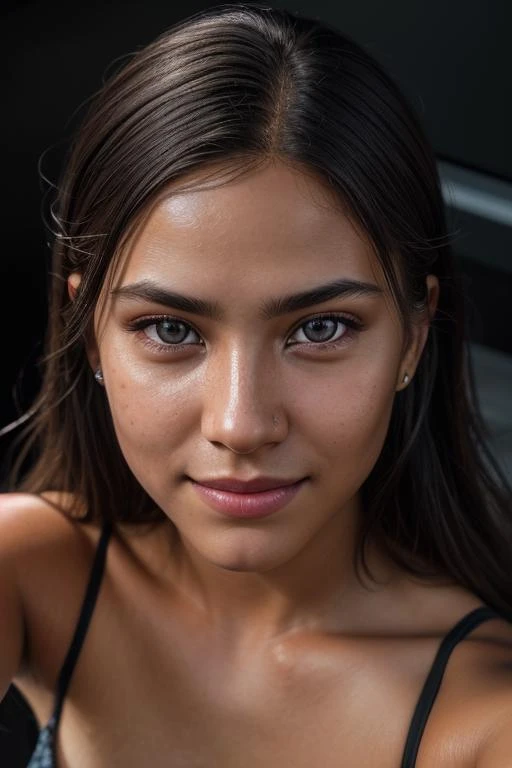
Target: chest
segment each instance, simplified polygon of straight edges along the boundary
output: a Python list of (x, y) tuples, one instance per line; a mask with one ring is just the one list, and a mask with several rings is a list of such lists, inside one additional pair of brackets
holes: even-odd
[[(257, 655), (253, 658), (217, 655), (215, 647), (209, 651), (201, 643), (191, 642), (187, 652), (179, 645), (164, 657), (161, 647), (145, 656), (134, 649), (124, 657), (129, 664), (130, 674), (117, 663), (110, 666), (107, 680), (98, 681), (96, 703), (101, 700), (101, 712), (114, 715), (118, 727), (105, 734), (104, 752), (118, 754), (120, 765), (138, 755), (133, 765), (144, 764), (143, 756), (151, 755), (151, 765), (237, 767), (312, 766), (395, 766), (405, 739), (408, 715), (414, 704), (414, 695), (388, 686), (385, 679), (377, 680), (369, 669), (346, 668), (302, 656), (303, 667), (297, 668), (289, 659), (276, 663), (273, 653)], [(133, 722), (129, 744), (112, 735), (122, 723)], [(103, 718), (98, 709), (93, 717), (99, 729)], [(88, 708), (92, 714), (92, 698)], [(132, 691), (137, 691), (136, 703)]]
[[(411, 716), (435, 649), (431, 642), (418, 643), (414, 654), (404, 652), (403, 641), (370, 642), (362, 637), (342, 642), (336, 640), (271, 644), (237, 652), (224, 637), (208, 634), (201, 625), (174, 612), (173, 621), (152, 611), (128, 609), (126, 604), (106, 599), (98, 605), (66, 696), (57, 742), (58, 768), (99, 768), (115, 765), (131, 768), (147, 765), (178, 768), (276, 768), (291, 764), (296, 768), (354, 766), (367, 768), (399, 768)], [(464, 737), (464, 718), (450, 715), (450, 692), (458, 682), (452, 674), (447, 693), (436, 705), (436, 715), (431, 718), (416, 768), (469, 766), (467, 749), (459, 747), (472, 741)], [(50, 717), (52, 702), (44, 686), (29, 684), (24, 691), (43, 722)]]
[[(396, 768), (400, 765), (412, 714), (440, 640), (433, 638), (403, 639), (312, 637), (304, 640), (236, 645), (228, 629), (217, 633), (178, 603), (149, 590), (140, 591), (140, 581), (124, 570), (122, 579), (106, 578), (73, 673), (65, 700), (57, 740), (58, 768), (139, 768), (144, 765), (180, 768), (272, 768), (312, 766), (374, 768)], [(466, 703), (478, 701), (478, 690), (472, 690), (465, 669), (472, 666), (461, 648), (451, 662), (423, 737), (416, 768), (465, 768), (474, 764), (475, 734), (482, 725)], [(73, 633), (83, 580), (75, 586), (69, 584), (57, 606), (43, 599), (36, 601), (30, 613), (30, 633), (32, 640), (32, 675), (16, 681), (43, 725), (52, 713), (56, 680)]]

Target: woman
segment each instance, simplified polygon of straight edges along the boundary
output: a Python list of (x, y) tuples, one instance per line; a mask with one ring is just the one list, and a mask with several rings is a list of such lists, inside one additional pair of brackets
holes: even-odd
[(394, 84), (359, 46), (322, 24), (269, 8), (238, 5), (209, 10), (176, 26), (134, 57), (98, 94), (73, 147), (54, 207), (55, 235), (52, 303), (44, 382), (16, 470), (38, 449), (30, 469), (1, 502), (0, 679), (4, 690), (13, 678), (43, 725), (31, 766), (95, 766), (322, 766), (506, 768), (512, 753), (512, 607), (510, 494), (485, 448), (468, 388), (460, 299), (445, 224), (434, 157), (413, 114)]

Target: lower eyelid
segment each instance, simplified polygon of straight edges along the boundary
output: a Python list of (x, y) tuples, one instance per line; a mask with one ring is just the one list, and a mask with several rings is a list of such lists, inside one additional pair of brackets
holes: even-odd
[(349, 331), (341, 337), (333, 341), (321, 342), (299, 342), (289, 345), (289, 347), (292, 351), (297, 348), (297, 352), (315, 355), (313, 354), (338, 350), (354, 341), (355, 337), (356, 331)]

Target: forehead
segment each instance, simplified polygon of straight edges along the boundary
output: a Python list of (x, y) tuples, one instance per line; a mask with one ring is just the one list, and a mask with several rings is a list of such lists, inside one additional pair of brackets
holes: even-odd
[(170, 188), (150, 210), (123, 254), (115, 282), (116, 286), (147, 279), (189, 287), (219, 290), (234, 286), (269, 289), (272, 283), (288, 287), (303, 287), (304, 282), (318, 282), (319, 277), (343, 277), (383, 283), (379, 266), (368, 240), (354, 224), (334, 192), (318, 176), (275, 162), (221, 183), (199, 179), (185, 187)]

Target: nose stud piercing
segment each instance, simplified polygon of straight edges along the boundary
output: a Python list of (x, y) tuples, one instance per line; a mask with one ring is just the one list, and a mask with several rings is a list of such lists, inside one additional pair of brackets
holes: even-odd
[(272, 422), (274, 427), (277, 427), (279, 423), (279, 420), (277, 416), (273, 415), (272, 418)]
[(97, 383), (101, 385), (105, 384), (104, 383), (104, 378), (100, 367), (94, 373), (94, 377)]

